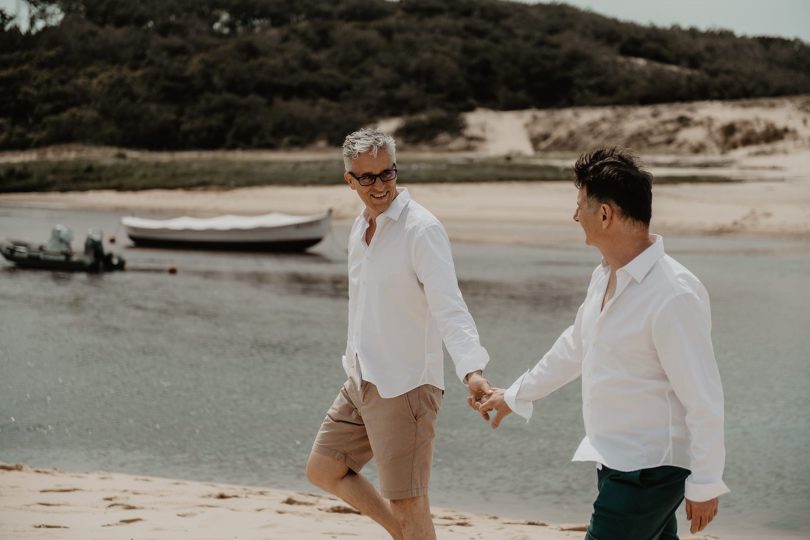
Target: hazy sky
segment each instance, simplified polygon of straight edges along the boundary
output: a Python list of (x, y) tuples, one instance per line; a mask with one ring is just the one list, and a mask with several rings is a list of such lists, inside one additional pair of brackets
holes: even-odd
[[(810, 0), (566, 0), (562, 2), (622, 20), (667, 27), (676, 24), (686, 28), (692, 26), (702, 29), (716, 28), (729, 29), (738, 34), (779, 36), (790, 38), (799, 38), (810, 43)], [(531, 3), (551, 3), (550, 0), (521, 0)]]
[[(645, 24), (653, 24), (666, 27), (676, 24), (686, 27), (692, 26), (703, 29), (720, 28), (731, 30), (738, 34), (751, 35), (769, 35), (803, 39), (810, 44), (810, 0), (564, 0), (569, 4), (588, 9), (604, 15)], [(17, 3), (24, 7), (24, 2), (13, 0), (0, 0), (0, 7), (13, 14)], [(519, 0), (532, 3), (539, 2), (548, 3), (552, 0)]]

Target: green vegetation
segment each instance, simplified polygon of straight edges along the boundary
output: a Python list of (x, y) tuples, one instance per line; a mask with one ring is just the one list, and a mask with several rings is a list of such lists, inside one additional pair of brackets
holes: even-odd
[[(75, 191), (97, 189), (137, 190), (163, 188), (203, 189), (208, 188), (224, 189), (265, 185), (324, 185), (340, 183), (342, 178), (342, 163), (336, 159), (320, 159), (303, 161), (275, 160), (182, 159), (170, 161), (152, 161), (119, 157), (114, 159), (100, 160), (81, 159), (56, 161), (45, 160), (10, 164), (0, 164), (0, 192), (61, 191)], [(402, 184), (426, 182), (555, 181), (571, 181), (572, 173), (571, 169), (548, 165), (540, 160), (499, 158), (480, 159), (460, 158), (429, 158), (409, 156), (399, 172)], [(733, 181), (724, 177), (707, 175), (698, 177), (674, 176), (656, 178), (656, 183), (696, 182), (718, 182)]]
[[(283, 148), (303, 146), (323, 141), (337, 145), (346, 133), (383, 116), (413, 116), (401, 133), (407, 140), (422, 141), (459, 129), (458, 113), (480, 107), (499, 109), (664, 102), (773, 96), (810, 92), (810, 46), (800, 41), (771, 38), (740, 38), (727, 31), (645, 27), (621, 22), (560, 4), (530, 5), (492, 0), (186, 0), (26, 0), (32, 8), (34, 32), (21, 33), (7, 14), (0, 11), (0, 149), (21, 149), (71, 142), (146, 149)], [(76, 177), (92, 182), (93, 171)], [(119, 165), (123, 176), (134, 167)], [(188, 173), (188, 183), (201, 175)]]

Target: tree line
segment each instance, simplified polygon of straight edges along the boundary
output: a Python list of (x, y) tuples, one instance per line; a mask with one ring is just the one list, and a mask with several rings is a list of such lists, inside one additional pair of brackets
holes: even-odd
[(183, 0), (28, 0), (32, 30), (23, 31), (9, 14), (0, 11), (0, 149), (19, 149), (71, 142), (150, 149), (277, 148), (339, 143), (347, 132), (384, 116), (410, 116), (401, 133), (413, 142), (462, 129), (458, 113), (480, 107), (499, 109), (649, 103), (776, 96), (810, 92), (810, 46), (799, 40), (739, 37), (730, 32), (643, 26), (622, 22), (561, 4), (524, 4), (491, 0)]

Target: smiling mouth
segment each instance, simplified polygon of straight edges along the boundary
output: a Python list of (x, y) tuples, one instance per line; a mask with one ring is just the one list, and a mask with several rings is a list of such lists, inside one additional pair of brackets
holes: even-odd
[(371, 194), (370, 195), (371, 197), (377, 200), (383, 200), (387, 198), (389, 194), (389, 192), (387, 191), (379, 195)]

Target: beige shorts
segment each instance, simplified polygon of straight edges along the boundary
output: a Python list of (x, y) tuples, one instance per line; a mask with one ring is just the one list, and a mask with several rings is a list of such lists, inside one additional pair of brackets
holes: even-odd
[(353, 472), (359, 472), (373, 457), (376, 461), (382, 495), (388, 499), (403, 499), (427, 494), (431, 468), (436, 419), (443, 397), (443, 390), (431, 385), (423, 385), (394, 398), (381, 398), (374, 384), (363, 381), (360, 388), (350, 378), (344, 384), (326, 416), (313, 444), (313, 451), (345, 463)]

